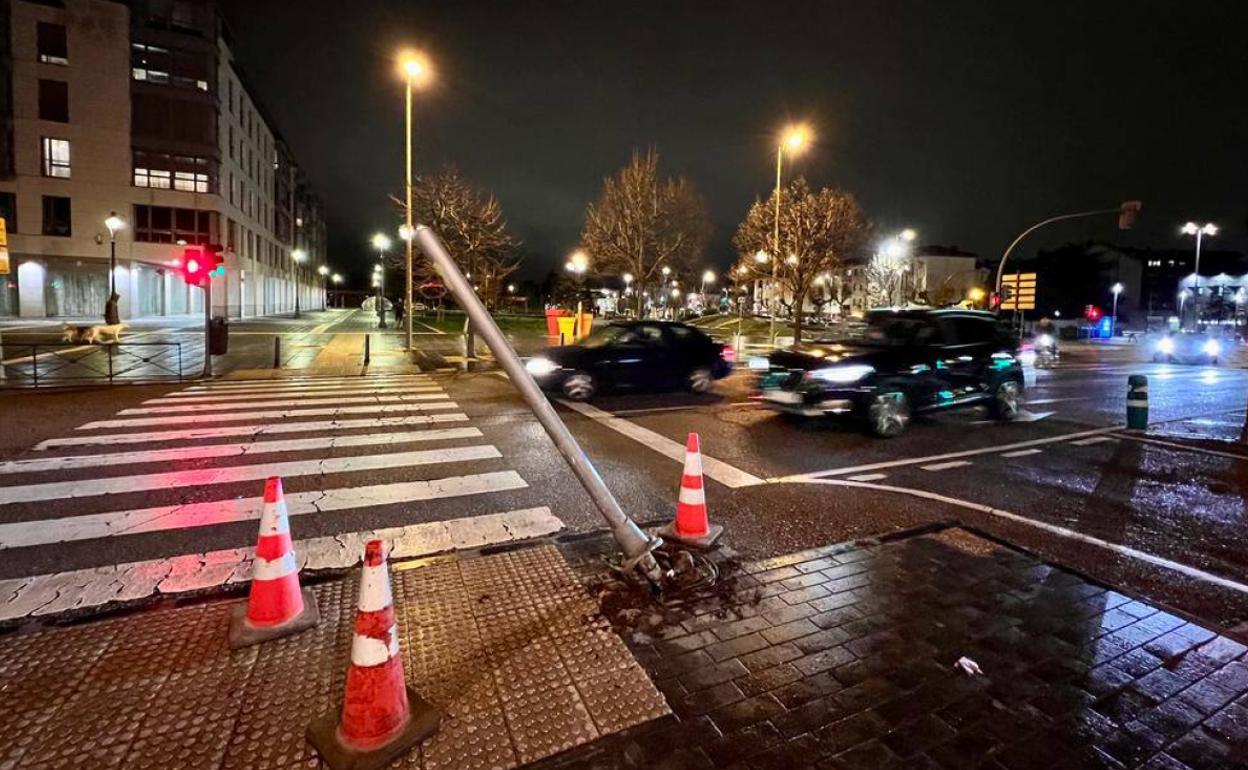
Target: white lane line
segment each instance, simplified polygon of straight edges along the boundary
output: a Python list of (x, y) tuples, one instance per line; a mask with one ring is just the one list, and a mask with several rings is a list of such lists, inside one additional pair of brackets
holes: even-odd
[(251, 412), (240, 414), (177, 415), (159, 417), (142, 417), (102, 420), (85, 424), (75, 429), (81, 431), (114, 428), (230, 422), (355, 414), (387, 414), (458, 409), (456, 402), (445, 402), (414, 404), (383, 404), (363, 406), (332, 407), (309, 409), (295, 409)]
[(322, 397), (334, 395), (353, 395), (440, 392), (442, 387), (432, 383), (412, 386), (328, 386), (323, 388), (305, 389), (292, 394), (286, 391), (261, 390), (254, 392), (242, 393), (232, 392), (224, 394), (205, 395), (204, 393), (172, 393), (153, 399), (145, 400), (142, 404), (157, 404), (221, 402), (255, 400), (287, 395)]
[(1003, 453), (1001, 457), (1010, 458), (1014, 458), (1028, 456), (1042, 453), (1043, 450), (1035, 448), (1027, 449)]
[(931, 464), (920, 466), (922, 470), (929, 471), (942, 471), (972, 465), (971, 461), (961, 460), (955, 460), (946, 462)]
[[(590, 418), (597, 422), (642, 444), (675, 461), (683, 463), (685, 458), (685, 445), (634, 423), (584, 403), (567, 401), (560, 399), (559, 403)], [(706, 476), (732, 489), (765, 483), (762, 479), (703, 453), (702, 459), (703, 471)]]
[(1115, 437), (1143, 443), (1162, 446), (1179, 450), (1236, 460), (1248, 462), (1248, 455), (1219, 451), (1198, 446), (1189, 445), (1147, 437), (1129, 434), (1119, 434)]
[[(258, 519), (263, 505), (263, 497), (229, 499), (73, 516), (55, 519), (0, 524), (0, 549), (15, 548), (107, 537), (227, 524)], [(285, 494), (289, 515), (302, 515), (467, 496), (527, 488), (527, 483), (513, 470), (426, 480), (320, 490)]]
[(341, 386), (348, 385), (355, 386), (376, 385), (397, 386), (433, 382), (429, 375), (404, 375), (392, 377), (370, 376), (360, 376), (340, 378), (272, 379), (268, 380), (254, 379), (231, 381), (220, 381), (208, 384), (190, 386), (177, 392), (190, 393), (240, 391), (270, 389), (289, 389), (294, 390), (335, 385)]
[(1070, 442), (1073, 446), (1086, 446), (1109, 442), (1117, 441), (1116, 438), (1109, 436), (1098, 436), (1089, 438)]
[(0, 487), (0, 505), (169, 489), (178, 490), (195, 489), (201, 486), (259, 480), (273, 476), (289, 477), (357, 472), (413, 466), (500, 458), (501, 454), (492, 444), (396, 453), (222, 467), (139, 475), (123, 476)]
[(1104, 540), (1066, 528), (989, 506), (918, 489), (836, 479), (818, 479), (810, 478), (796, 482), (855, 487), (908, 495), (968, 509), (1046, 531), (1064, 538), (1075, 540), (1133, 559), (1147, 563), (1244, 594), (1248, 594), (1248, 585), (1129, 546)]
[(0, 474), (25, 473), (72, 470), (103, 466), (185, 461), (227, 457), (250, 456), (262, 454), (329, 450), (339, 448), (370, 446), (390, 446), (421, 442), (482, 437), (482, 433), (476, 427), (464, 427), (416, 431), (338, 436), (323, 436), (301, 439), (203, 445), (165, 449), (86, 455), (65, 456), (0, 462)]
[(315, 432), (356, 429), (373, 429), (397, 426), (410, 426), (469, 421), (468, 415), (461, 413), (413, 416), (274, 423), (258, 425), (228, 426), (175, 430), (77, 436), (45, 440), (33, 448), (38, 451), (66, 447), (152, 443), (231, 437), (251, 437), (274, 434)]
[(1090, 400), (1090, 397), (1062, 397), (1062, 398), (1026, 399), (1026, 406), (1036, 406), (1057, 403), (1075, 401)]
[(430, 331), (424, 333), (431, 333), (439, 335), (445, 335), (445, 332), (431, 325), (425, 323), (416, 319), (412, 319), (412, 323), (421, 325), (430, 330)]
[(876, 481), (887, 478), (887, 474), (879, 473), (873, 473), (869, 474), (865, 474), (849, 477), (849, 481), (866, 482)]
[(446, 400), (450, 397), (444, 393), (422, 393), (413, 394), (288, 399), (267, 401), (236, 403), (176, 404), (125, 409), (118, 412), (119, 416), (151, 414), (180, 414), (298, 406), (303, 407), (337, 405), (403, 403)]
[(768, 481), (800, 481), (837, 476), (843, 476), (909, 465), (918, 465), (1011, 450), (1064, 442), (1084, 437), (1109, 433), (1121, 430), (1121, 426), (1117, 426), (1078, 432), (1054, 437), (1002, 444), (976, 449), (960, 451), (922, 457), (908, 458), (856, 466), (839, 468), (778, 478)]

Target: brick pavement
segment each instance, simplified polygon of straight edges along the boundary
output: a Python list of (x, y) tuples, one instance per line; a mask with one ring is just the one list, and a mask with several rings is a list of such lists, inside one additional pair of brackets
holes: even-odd
[[(869, 547), (834, 546), (744, 565), (743, 573), (725, 578), (732, 590), (703, 591), (654, 613), (633, 610), (604, 592), (608, 614), (671, 705), (674, 715), (533, 766), (537, 768), (833, 768), (988, 768), (992, 770), (1147, 767), (1151, 770), (1207, 770), (1248, 766), (1248, 660), (1244, 646), (1194, 623), (961, 530), (948, 530)], [(953, 667), (961, 655), (978, 662), (984, 676), (969, 676)]]

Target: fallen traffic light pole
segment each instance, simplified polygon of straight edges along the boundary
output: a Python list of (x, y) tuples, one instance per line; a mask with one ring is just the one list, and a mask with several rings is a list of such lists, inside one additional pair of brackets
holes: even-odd
[(622, 567), (626, 569), (637, 568), (656, 589), (661, 587), (664, 575), (652, 552), (663, 542), (660, 538), (649, 536), (625, 513), (564, 423), (524, 366), (518, 356), (445, 248), (439, 237), (426, 225), (416, 227), (415, 238), (455, 298), (464, 309), (474, 331), (482, 336), (497, 360), (607, 522), (626, 559)]

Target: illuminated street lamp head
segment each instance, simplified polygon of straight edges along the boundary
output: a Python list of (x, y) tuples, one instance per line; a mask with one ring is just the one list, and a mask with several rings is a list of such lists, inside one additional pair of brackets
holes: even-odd
[(103, 221), (111, 236), (116, 236), (114, 235), (125, 227), (125, 221), (114, 211)]
[(320, 265), (317, 269), (318, 274), (322, 276), (328, 275), (330, 269), (325, 265)]
[(1198, 233), (1205, 235), (1217, 235), (1218, 229), (1215, 224), (1210, 222), (1203, 225), (1199, 225), (1195, 222), (1189, 221), (1180, 229), (1184, 234), (1191, 235), (1195, 235)]
[(714, 283), (716, 279), (716, 274), (710, 270), (706, 270), (702, 276), (702, 281), (705, 283)]
[(343, 278), (340, 274), (335, 273), (331, 276), (331, 280), (335, 285), (340, 284)]
[(681, 295), (681, 291), (675, 288), (671, 290), (671, 295), (673, 298), (677, 298)]
[(516, 288), (514, 284), (508, 284), (507, 289), (508, 293), (514, 293)]
[(626, 285), (630, 285), (634, 280), (634, 276), (630, 273), (625, 272), (622, 276), (622, 279)]
[(1123, 284), (1117, 281), (1111, 288), (1111, 292), (1115, 295), (1119, 295), (1123, 292), (1125, 288)]
[(291, 257), (294, 262), (298, 264), (304, 262), (306, 258), (306, 252), (302, 249), (297, 248), (291, 252)]
[(906, 242), (912, 242), (916, 239), (917, 235), (916, 231), (911, 228), (905, 228), (899, 235), (900, 239)]
[(796, 124), (786, 127), (782, 135), (781, 142), (782, 149), (791, 156), (802, 152), (811, 141), (812, 133), (809, 127), (805, 124)]
[(383, 266), (381, 263), (377, 263), (374, 265), (373, 272), (376, 274), (380, 274), (383, 270)]
[(977, 287), (969, 289), (968, 298), (975, 302), (981, 301), (984, 297), (985, 293), (983, 289)]
[(416, 51), (403, 51), (398, 58), (398, 66), (403, 77), (412, 85), (416, 87), (424, 87), (432, 80), (433, 74), (432, 67), (428, 59), (423, 53)]
[(588, 254), (582, 250), (575, 250), (569, 257), (568, 263), (570, 271), (577, 273), (583, 273), (587, 270), (589, 262)]
[(662, 275), (666, 277), (671, 274), (671, 267), (664, 265), (661, 270)]
[(391, 243), (390, 239), (383, 233), (376, 233), (371, 240), (372, 246), (379, 251), (385, 251), (390, 248)]

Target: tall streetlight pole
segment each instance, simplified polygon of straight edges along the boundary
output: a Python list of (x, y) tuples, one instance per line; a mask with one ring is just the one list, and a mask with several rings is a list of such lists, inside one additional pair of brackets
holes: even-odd
[[(1196, 325), (1199, 326), (1200, 318), (1201, 287), (1200, 264), (1202, 238), (1206, 235), (1212, 236), (1217, 234), (1218, 230), (1217, 226), (1209, 221), (1200, 226), (1195, 222), (1189, 221), (1181, 229), (1182, 234), (1195, 236), (1195, 262), (1194, 266), (1195, 288), (1195, 304)], [(1180, 321), (1182, 326), (1182, 317)]]
[(296, 248), (291, 253), (291, 258), (295, 266), (293, 271), (294, 279), (295, 302), (294, 315), (295, 319), (300, 317), (299, 267), (306, 258), (306, 253), (302, 249)]
[(115, 280), (116, 272), (116, 233), (125, 227), (125, 221), (114, 211), (103, 221), (110, 235), (110, 262), (109, 275), (110, 297), (106, 302), (105, 313), (105, 322), (110, 325), (114, 325), (120, 322)]
[[(385, 315), (384, 275), (385, 254), (391, 244), (390, 239), (382, 233), (378, 233), (373, 236), (371, 241), (372, 245), (379, 253), (379, 261), (374, 268), (374, 277), (378, 292), (377, 300), (379, 321), (378, 328), (383, 329), (388, 328)], [(410, 240), (409, 242), (409, 255), (410, 253)]]
[(1124, 285), (1117, 281), (1111, 288), (1111, 292), (1113, 296), (1111, 318), (1111, 337), (1116, 336), (1117, 326), (1117, 309), (1119, 297), (1124, 289)]
[(425, 86), (432, 78), (432, 70), (425, 56), (417, 52), (404, 52), (399, 59), (399, 66), (405, 81), (405, 231), (402, 237), (406, 244), (405, 257), (404, 306), (405, 322), (405, 349), (410, 351), (412, 347), (413, 325), (411, 309), (412, 301), (413, 245), (412, 239), (414, 233), (413, 216), (413, 129), (412, 104), (413, 86)]
[(770, 330), (770, 341), (774, 347), (776, 336), (776, 312), (779, 298), (778, 269), (780, 250), (780, 227), (783, 161), (785, 150), (789, 150), (790, 156), (797, 156), (810, 142), (810, 129), (804, 125), (794, 125), (786, 128), (777, 147), (775, 199), (775, 208), (772, 257), (772, 283), (773, 305), (771, 309)]
[[(331, 282), (335, 288), (340, 284), (342, 280), (342, 276), (337, 273), (333, 273), (330, 277)], [(340, 297), (339, 307), (341, 307), (341, 295)]]
[(710, 270), (706, 270), (702, 275), (700, 291), (704, 310), (706, 306), (706, 286), (708, 283), (713, 284), (716, 279), (716, 274)]
[(317, 267), (318, 274), (322, 277), (323, 294), (322, 297), (322, 310), (328, 309), (329, 275), (329, 268), (323, 264)]

